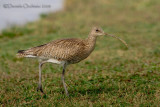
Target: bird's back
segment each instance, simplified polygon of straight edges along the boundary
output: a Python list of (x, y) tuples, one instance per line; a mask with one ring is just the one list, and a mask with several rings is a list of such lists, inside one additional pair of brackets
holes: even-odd
[(46, 60), (44, 59), (48, 59), (52, 58), (55, 59), (59, 61), (67, 61), (69, 63), (76, 63), (84, 59), (89, 56), (90, 52), (89, 48), (88, 50), (87, 48), (88, 48), (85, 40), (73, 38), (69, 38), (71, 39), (66, 39), (56, 40), (51, 42), (47, 44), (46, 44), (31, 48), (27, 50), (22, 50), (18, 52), (18, 56), (21, 57), (36, 57)]

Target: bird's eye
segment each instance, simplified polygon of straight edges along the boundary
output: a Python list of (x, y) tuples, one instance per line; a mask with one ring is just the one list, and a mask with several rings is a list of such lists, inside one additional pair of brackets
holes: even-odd
[(100, 30), (96, 29), (96, 33), (97, 32)]

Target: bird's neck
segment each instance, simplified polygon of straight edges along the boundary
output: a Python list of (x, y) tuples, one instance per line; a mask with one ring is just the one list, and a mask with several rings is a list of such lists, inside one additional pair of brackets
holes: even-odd
[(86, 40), (87, 44), (89, 47), (94, 49), (96, 42), (97, 36), (90, 34), (89, 34), (88, 38)]

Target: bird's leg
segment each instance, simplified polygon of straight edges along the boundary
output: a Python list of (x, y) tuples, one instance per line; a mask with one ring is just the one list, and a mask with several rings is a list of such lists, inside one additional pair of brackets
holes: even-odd
[(69, 96), (69, 94), (64, 80), (65, 78), (64, 77), (65, 73), (65, 69), (66, 67), (64, 63), (63, 67), (62, 76), (61, 80), (62, 79), (63, 84), (65, 91), (66, 95)]
[(39, 90), (43, 93), (44, 93), (42, 87), (42, 78), (41, 71), (42, 65), (45, 63), (39, 63), (39, 84), (38, 82), (37, 92)]

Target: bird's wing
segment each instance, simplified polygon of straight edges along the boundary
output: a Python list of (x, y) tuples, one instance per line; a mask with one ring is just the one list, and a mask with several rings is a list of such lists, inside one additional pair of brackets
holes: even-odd
[(61, 39), (63, 40), (58, 40), (50, 42), (51, 43), (46, 44), (31, 48), (25, 51), (26, 54), (36, 56), (50, 58), (54, 58), (60, 60), (71, 60), (75, 57), (80, 54), (81, 51), (82, 53), (85, 47), (85, 45), (83, 41), (84, 40), (78, 39)]

